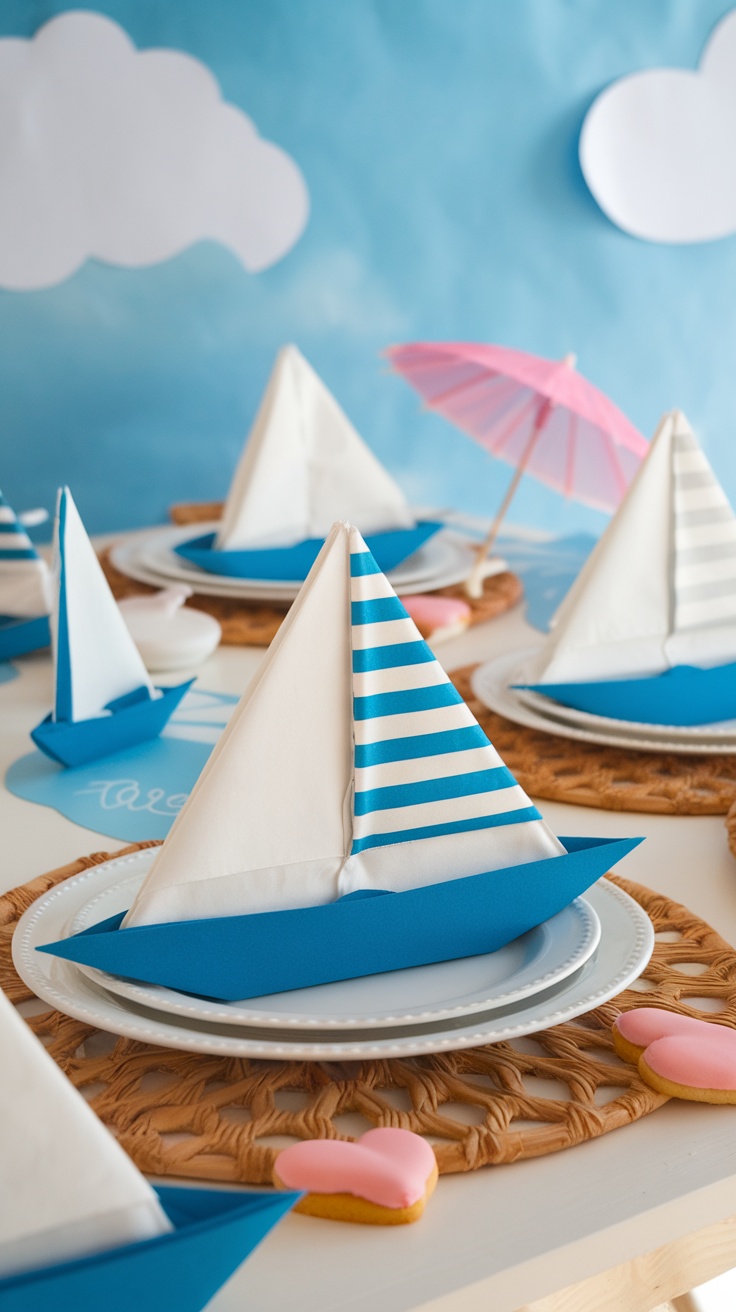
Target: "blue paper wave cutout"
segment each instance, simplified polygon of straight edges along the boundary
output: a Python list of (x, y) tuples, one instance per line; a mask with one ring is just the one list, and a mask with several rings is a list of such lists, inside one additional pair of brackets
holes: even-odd
[(75, 768), (63, 768), (36, 750), (11, 764), (4, 780), (11, 794), (54, 809), (75, 823), (106, 836), (131, 842), (165, 837), (191, 791), (238, 698), (230, 695), (209, 692), (195, 688), (187, 694), (160, 737), (105, 759)]
[(581, 533), (545, 541), (528, 541), (519, 537), (503, 536), (498, 540), (498, 553), (508, 561), (509, 566), (523, 580), (526, 606), (526, 618), (531, 625), (543, 632), (548, 632), (552, 617), (572, 585), (596, 543), (596, 538), (592, 534)]

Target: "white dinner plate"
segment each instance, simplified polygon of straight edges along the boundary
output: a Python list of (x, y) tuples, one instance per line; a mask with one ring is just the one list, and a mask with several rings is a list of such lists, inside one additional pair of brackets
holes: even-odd
[(557, 708), (550, 707), (544, 713), (529, 704), (511, 685), (519, 679), (519, 671), (523, 663), (532, 653), (516, 651), (502, 655), (476, 668), (471, 678), (472, 691), (489, 709), (515, 722), (534, 729), (568, 738), (610, 746), (630, 748), (641, 751), (689, 754), (733, 754), (736, 750), (736, 742), (722, 736), (709, 736), (702, 731), (702, 736), (675, 737), (668, 731), (659, 733), (657, 726), (643, 726), (648, 733), (633, 732), (627, 728), (614, 732), (609, 729), (598, 729), (570, 723), (557, 715)]
[[(158, 1011), (221, 1024), (301, 1030), (348, 1029), (360, 1030), (432, 1023), (510, 1005), (556, 985), (580, 968), (597, 947), (601, 931), (597, 915), (583, 898), (578, 898), (554, 917), (494, 953), (419, 967), (230, 1003), (195, 997), (159, 986), (136, 983), (84, 965), (77, 968), (111, 992)], [(85, 904), (64, 932), (76, 934), (129, 908), (157, 852), (150, 848), (127, 858), (116, 858), (94, 868)]]
[[(198, 593), (246, 599), (276, 600), (286, 603), (294, 599), (302, 585), (298, 582), (235, 578), (208, 573), (176, 555), (173, 547), (199, 534), (213, 531), (215, 521), (194, 526), (167, 526), (130, 537), (112, 547), (109, 555), (114, 566), (128, 576), (155, 586), (167, 586), (172, 580), (187, 583)], [(466, 578), (472, 563), (472, 546), (462, 534), (451, 530), (441, 530), (410, 558), (386, 575), (395, 589), (408, 595), (453, 585)]]
[(60, 1011), (104, 1030), (145, 1042), (181, 1050), (231, 1056), (295, 1060), (355, 1060), (411, 1056), (484, 1045), (540, 1031), (580, 1015), (610, 999), (636, 979), (650, 958), (655, 934), (647, 914), (617, 886), (604, 878), (585, 894), (601, 921), (602, 933), (598, 949), (576, 973), (552, 989), (507, 1008), (466, 1018), (453, 1018), (427, 1026), (385, 1028), (357, 1035), (352, 1031), (315, 1031), (306, 1037), (293, 1031), (224, 1026), (161, 1013), (115, 996), (84, 975), (71, 963), (34, 949), (61, 936), (87, 901), (93, 868), (51, 889), (30, 905), (17, 926), (12, 943), (14, 966), (25, 983), (37, 996)]
[(666, 725), (617, 719), (591, 713), (559, 703), (532, 689), (515, 689), (516, 694), (526, 705), (544, 715), (585, 728), (600, 729), (614, 733), (647, 738), (663, 738), (667, 740), (682, 740), (684, 744), (696, 741), (725, 741), (736, 747), (736, 720), (720, 721), (708, 724), (686, 725)]

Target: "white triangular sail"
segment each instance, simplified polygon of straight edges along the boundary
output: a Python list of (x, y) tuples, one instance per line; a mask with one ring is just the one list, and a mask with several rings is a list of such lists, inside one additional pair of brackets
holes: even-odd
[(23, 619), (37, 618), (49, 614), (51, 607), (51, 578), (47, 565), (38, 555), (25, 530), (0, 491), (0, 617)]
[(355, 528), (335, 525), (298, 598), (159, 853), (125, 924), (137, 925), (321, 904), (353, 891), (372, 888), (400, 890), (556, 856), (564, 850), (506, 767), (422, 638)]
[(45, 1050), (5, 995), (0, 991), (0, 1175), (4, 1205), (0, 1207), (0, 1277), (72, 1259), (166, 1233), (172, 1229), (153, 1190)]
[(549, 638), (523, 671), (524, 680), (549, 683), (603, 680), (657, 674), (679, 663), (714, 664), (736, 658), (736, 518), (683, 413), (676, 411), (664, 415), (630, 489), (555, 616)]
[(349, 518), (365, 533), (413, 527), (415, 522), (401, 489), (366, 445), (323, 382), (293, 344), (280, 351), (229, 491), (216, 544), (221, 550), (291, 545), (305, 539), (324, 538), (337, 518)]
[(54, 566), (56, 587), (51, 625), (55, 667), (55, 697), (54, 718), (59, 721), (80, 721), (100, 715), (109, 703), (142, 688), (152, 697), (156, 695), (145, 667), (107, 582), (68, 488), (60, 490), (56, 521)]

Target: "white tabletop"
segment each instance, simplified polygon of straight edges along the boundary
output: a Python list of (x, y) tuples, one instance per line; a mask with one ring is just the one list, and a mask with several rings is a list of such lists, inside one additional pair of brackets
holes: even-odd
[[(212, 1312), (283, 1312), (293, 1306), (303, 1312), (481, 1312), (505, 1312), (733, 1214), (736, 1195), (736, 1116), (732, 1109), (672, 1103), (637, 1123), (576, 1148), (549, 1157), (442, 1178), (422, 1220), (411, 1227), (385, 1228), (342, 1225), (294, 1215), (287, 1217), (212, 1303)], [(620, 865), (620, 872), (682, 901), (736, 943), (736, 862), (728, 851), (723, 817), (700, 818), (644, 816), (541, 803), (546, 817), (558, 834), (645, 835), (647, 840)], [(25, 802), (0, 789), (0, 831), (3, 835), (0, 892), (90, 851), (118, 849), (122, 843), (77, 826), (52, 810)], [(28, 733), (52, 704), (49, 660), (33, 656), (19, 663), (22, 677), (0, 687), (0, 769), (29, 750)], [(538, 640), (517, 611), (437, 649), (448, 670)], [(240, 694), (264, 657), (262, 650), (222, 648), (197, 672), (202, 688)]]

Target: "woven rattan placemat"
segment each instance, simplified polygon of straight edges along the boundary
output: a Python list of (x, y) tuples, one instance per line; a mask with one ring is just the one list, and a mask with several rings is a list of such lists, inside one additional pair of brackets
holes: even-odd
[[(276, 634), (289, 608), (265, 602), (238, 600), (197, 593), (186, 603), (212, 615), (222, 626), (222, 642), (226, 645), (249, 646), (268, 646)], [(486, 580), (482, 597), (477, 600), (467, 600), (461, 584), (437, 590), (430, 595), (462, 598), (468, 602), (471, 612), (470, 625), (482, 623), (505, 613), (523, 598), (523, 585), (516, 574), (507, 571)], [(100, 555), (101, 564), (114, 595), (118, 600), (135, 595), (153, 593), (156, 589), (129, 577), (115, 567), (110, 557), (110, 549), (105, 549)], [(221, 503), (196, 504), (172, 507), (171, 514), (176, 523), (191, 523), (219, 517)], [(188, 518), (179, 516), (194, 511), (208, 511)]]
[(488, 709), (475, 695), (470, 684), (475, 665), (452, 671), (452, 681), (522, 787), (534, 797), (612, 810), (680, 815), (725, 814), (736, 799), (736, 755), (705, 756), (646, 752), (587, 743), (523, 726)]
[[(400, 1126), (425, 1135), (434, 1147), (442, 1174), (546, 1154), (580, 1143), (631, 1122), (658, 1108), (667, 1100), (644, 1085), (634, 1068), (621, 1062), (613, 1050), (609, 1027), (620, 1010), (639, 1005), (663, 1005), (682, 1013), (736, 1025), (736, 953), (703, 921), (670, 899), (618, 878), (616, 882), (648, 910), (658, 936), (653, 956), (640, 982), (607, 1004), (579, 1019), (526, 1039), (436, 1056), (357, 1063), (291, 1063), (216, 1057), (173, 1051), (107, 1035), (52, 1010), (27, 1018), (52, 1055), (141, 1168), (149, 1173), (258, 1184), (269, 1183), (276, 1150), (292, 1139), (323, 1137), (352, 1138), (374, 1125)], [(99, 852), (40, 877), (0, 897), (0, 984), (17, 1005), (32, 998), (12, 967), (10, 944), (14, 927), (23, 911), (49, 887), (108, 858)], [(705, 1013), (697, 1007), (705, 998), (711, 1009)]]

